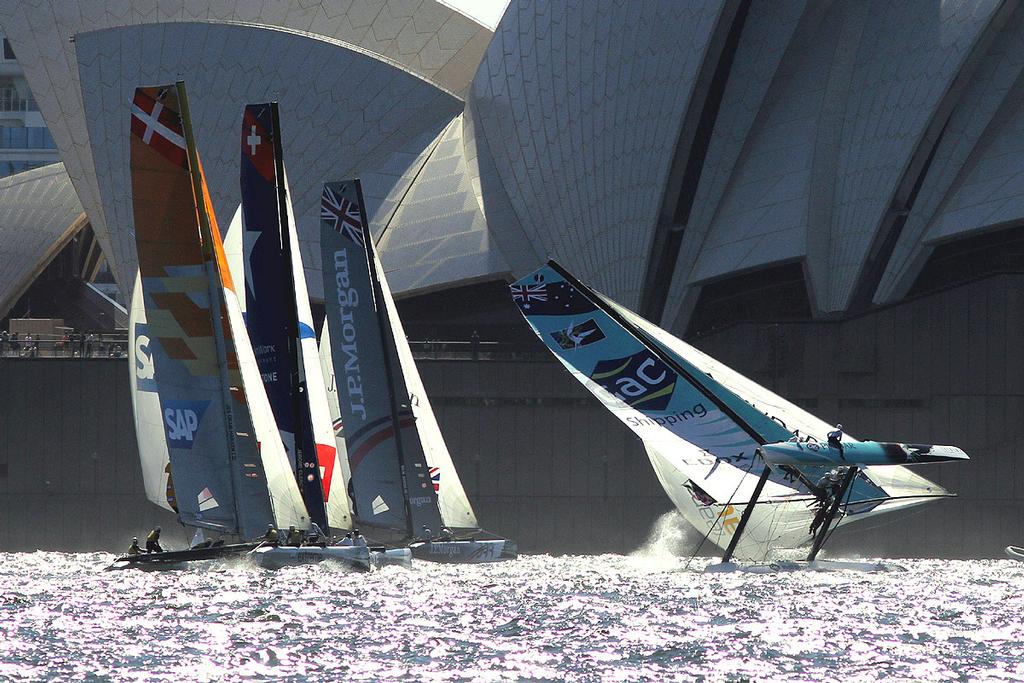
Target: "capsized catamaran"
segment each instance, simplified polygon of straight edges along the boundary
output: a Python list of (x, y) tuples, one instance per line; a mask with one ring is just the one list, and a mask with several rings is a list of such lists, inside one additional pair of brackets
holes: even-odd
[(410, 543), (415, 558), (446, 562), (488, 562), (516, 558), (515, 542), (504, 539), (478, 540), (481, 530), (446, 447), (418, 373), (369, 232), (359, 180), (326, 184), (321, 199), (321, 242), (327, 322), (321, 346), (330, 348), (332, 386), (337, 386), (339, 419), (343, 426), (350, 468), (354, 521), (373, 537), (389, 543)]
[[(960, 448), (860, 442), (847, 437), (839, 450), (826, 442), (829, 425), (692, 347), (580, 282), (554, 261), (511, 285), (511, 296), (536, 334), (563, 364), (609, 410), (640, 437), (661, 484), (685, 519), (725, 551), (725, 561), (734, 555), (761, 561), (771, 549), (796, 548), (810, 544), (812, 561), (834, 527), (951, 494), (943, 488), (897, 465), (968, 459)], [(820, 485), (831, 468), (838, 485)]]
[[(192, 135), (184, 83), (136, 89), (131, 120), (131, 169), (139, 275), (132, 328), (136, 351), (148, 360), (133, 367), (133, 401), (147, 494), (156, 504), (175, 509), (181, 523), (241, 539), (255, 539), (269, 526), (309, 529), (310, 521), (276, 426), (244, 325)], [(145, 562), (144, 555), (126, 561)], [(163, 446), (148, 443), (156, 438)]]

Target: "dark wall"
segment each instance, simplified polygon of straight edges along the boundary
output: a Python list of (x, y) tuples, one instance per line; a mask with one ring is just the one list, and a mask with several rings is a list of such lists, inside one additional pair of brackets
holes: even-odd
[[(837, 534), (836, 545), (844, 551), (883, 556), (997, 556), (1005, 545), (1024, 541), (1024, 451), (1024, 355), (1019, 335), (1024, 327), (1024, 276), (1005, 275), (933, 294), (845, 322), (740, 325), (699, 339), (697, 346), (829, 421), (841, 421), (850, 433), (861, 438), (955, 444), (969, 450), (971, 463), (925, 467), (920, 472), (960, 494), (960, 498), (935, 502), (911, 512), (884, 517), (874, 528)], [(605, 411), (540, 347), (541, 353), (504, 357), (483, 352), (476, 362), (466, 354), (421, 352), (418, 363), (447, 441), (482, 525), (491, 530), (518, 539), (523, 551), (561, 553), (625, 552), (642, 543), (658, 516), (671, 509), (636, 438)], [(126, 540), (158, 523), (173, 527), (173, 521), (144, 499), (134, 439), (125, 360), (0, 360), (0, 550), (122, 548)]]
[(128, 386), (128, 364), (123, 360), (89, 359), (44, 359), (28, 360), (0, 358), (0, 551), (51, 549), (74, 551), (126, 548), (132, 535), (142, 535), (161, 522), (170, 531), (176, 524), (173, 517), (145, 500), (137, 453)]

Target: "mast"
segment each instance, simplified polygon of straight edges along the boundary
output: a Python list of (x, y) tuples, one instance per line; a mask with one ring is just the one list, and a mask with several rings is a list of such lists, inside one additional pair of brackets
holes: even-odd
[(289, 294), (287, 312), (285, 321), (289, 367), (289, 380), (295, 426), (295, 459), (296, 475), (310, 519), (324, 530), (329, 529), (328, 525), (318, 462), (312, 436), (312, 420), (309, 410), (305, 384), (301, 377), (298, 312), (295, 305), (295, 283), (292, 265), (292, 255), (288, 216), (288, 200), (285, 187), (283, 158), (277, 102), (271, 102), (269, 106), (271, 115), (271, 136), (273, 145), (278, 209), (280, 246), (286, 287)]
[(242, 520), (238, 497), (240, 472), (237, 463), (238, 457), (229, 377), (228, 372), (226, 342), (224, 336), (223, 302), (219, 286), (219, 276), (216, 270), (216, 258), (214, 251), (211, 225), (203, 203), (203, 183), (199, 170), (199, 163), (191, 124), (190, 111), (184, 81), (179, 80), (175, 84), (181, 114), (183, 134), (185, 139), (189, 170), (200, 227), (201, 245), (207, 275), (212, 323), (220, 377), (221, 394), (225, 419), (233, 510), (235, 517), (235, 533), (239, 533)]
[(771, 472), (770, 467), (766, 464), (758, 480), (757, 484), (753, 493), (745, 508), (737, 527), (729, 544), (721, 560), (723, 564), (730, 561), (748, 522), (752, 514), (757, 500), (758, 500)]
[[(361, 221), (365, 229), (365, 241), (369, 275), (374, 298), (374, 304), (379, 330), (384, 347), (383, 360), (391, 411), (391, 420), (397, 451), (403, 494), (403, 503), (409, 537), (415, 538), (419, 531), (415, 529), (410, 501), (410, 491), (405, 453), (400, 424), (399, 405), (395, 390), (393, 360), (397, 359), (394, 339), (386, 317), (387, 313), (382, 287), (376, 271), (377, 262), (375, 246), (366, 213), (360, 179), (355, 179), (354, 184), (357, 195)], [(440, 530), (431, 530), (434, 534)]]

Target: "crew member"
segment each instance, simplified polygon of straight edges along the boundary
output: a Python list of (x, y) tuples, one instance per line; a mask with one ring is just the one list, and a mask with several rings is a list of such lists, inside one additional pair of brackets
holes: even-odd
[(263, 538), (263, 542), (269, 545), (278, 545), (279, 541), (279, 535), (277, 530), (273, 524), (269, 524)]
[(352, 536), (353, 545), (366, 547), (367, 543), (366, 538), (362, 535), (358, 529), (354, 529)]
[(432, 539), (432, 533), (429, 527), (424, 523), (421, 528), (422, 533), (421, 535), (423, 539), (428, 541)]
[(297, 529), (294, 525), (290, 525), (286, 541), (288, 546), (297, 547), (301, 547), (303, 538), (302, 532)]
[(312, 522), (312, 535), (315, 536), (314, 545), (326, 546), (329, 540), (326, 534), (322, 530), (316, 522)]
[(341, 546), (353, 546), (353, 537), (352, 532), (348, 532), (345, 536), (340, 543)]
[(841, 458), (844, 458), (844, 448), (842, 442), (843, 432), (843, 428), (841, 424), (837, 424), (835, 429), (827, 434), (828, 444), (831, 447), (836, 448), (839, 452)]
[(133, 537), (132, 542), (127, 552), (128, 555), (138, 555), (142, 554), (142, 550), (139, 545), (137, 537)]
[(146, 551), (150, 553), (156, 553), (163, 552), (163, 549), (160, 545), (159, 540), (161, 532), (161, 527), (158, 526), (148, 534), (146, 542)]

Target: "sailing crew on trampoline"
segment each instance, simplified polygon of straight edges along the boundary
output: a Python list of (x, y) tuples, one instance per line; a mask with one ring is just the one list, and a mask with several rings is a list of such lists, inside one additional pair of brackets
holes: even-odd
[(163, 549), (160, 545), (159, 540), (161, 532), (161, 527), (158, 526), (148, 534), (146, 541), (146, 552), (155, 553), (163, 552)]
[(266, 543), (270, 545), (278, 545), (279, 541), (279, 535), (277, 530), (272, 524), (268, 524), (267, 530), (264, 535), (263, 540)]
[(353, 544), (352, 532), (348, 532), (345, 536), (341, 541), (339, 545), (344, 546), (352, 546)]
[(294, 547), (301, 547), (303, 539), (302, 534), (294, 525), (290, 525), (286, 541), (286, 545)]
[(137, 537), (133, 537), (132, 542), (127, 552), (128, 555), (140, 555), (143, 551), (139, 545)]
[(352, 544), (356, 546), (367, 546), (367, 542), (365, 536), (362, 535), (358, 529), (354, 529), (352, 536)]
[(841, 458), (844, 458), (844, 450), (842, 442), (843, 428), (841, 424), (836, 424), (836, 428), (827, 434), (828, 444), (831, 447), (836, 448), (839, 452)]

